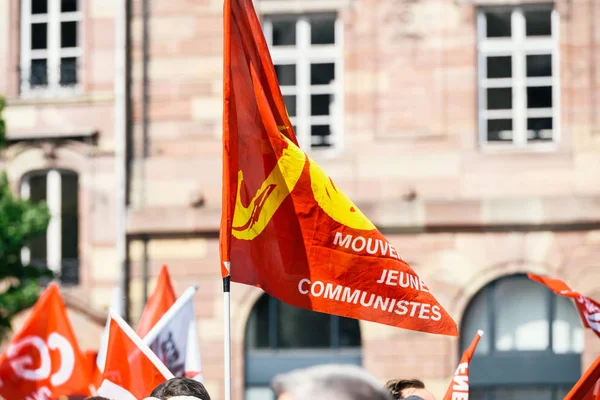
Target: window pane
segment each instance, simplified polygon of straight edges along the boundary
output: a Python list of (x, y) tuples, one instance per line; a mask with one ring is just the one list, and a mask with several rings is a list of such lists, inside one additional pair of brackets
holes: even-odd
[(32, 14), (46, 14), (48, 9), (48, 0), (32, 0), (32, 6), (31, 4), (32, 10)]
[(32, 59), (31, 64), (30, 77), (29, 78), (31, 86), (43, 86), (47, 85), (48, 81), (47, 76), (47, 60), (43, 59), (33, 60)]
[(71, 48), (77, 46), (77, 22), (61, 22), (61, 48)]
[(283, 96), (286, 107), (289, 117), (295, 117), (296, 115), (296, 96), (294, 95), (287, 95)]
[(331, 145), (330, 134), (331, 136), (330, 126), (328, 125), (312, 125), (311, 128), (311, 147), (328, 147)]
[(582, 353), (584, 348), (584, 332), (578, 312), (572, 303), (571, 299), (555, 296), (554, 299), (556, 307), (555, 310), (555, 317), (552, 325), (553, 333), (553, 343), (552, 345), (554, 353), (560, 354), (571, 353)]
[(339, 342), (341, 348), (357, 348), (361, 347), (361, 341), (359, 321), (354, 319), (349, 318), (339, 317)]
[(488, 38), (511, 37), (511, 12), (486, 12), (486, 34)]
[(246, 332), (246, 349), (263, 349), (269, 347), (269, 315), (270, 297), (267, 295), (262, 295), (254, 306), (247, 323)]
[(284, 86), (287, 85), (292, 85), (292, 86), (296, 84), (296, 64), (290, 64), (288, 65), (275, 65), (275, 71), (280, 85)]
[(274, 20), (272, 22), (273, 36), (273, 40), (272, 42), (274, 46), (281, 46), (296, 45), (296, 21), (280, 21)]
[(64, 12), (73, 12), (78, 10), (78, 1), (76, 0), (61, 0), (61, 11)]
[(61, 58), (60, 77), (60, 85), (72, 85), (77, 83), (77, 58)]
[(496, 389), (495, 400), (525, 400), (523, 399), (532, 400), (553, 400), (552, 391), (550, 388), (526, 388), (522, 389), (504, 388)]
[(545, 11), (525, 11), (526, 27), (526, 36), (550, 36), (552, 32), (551, 27), (551, 13), (550, 9)]
[(311, 29), (311, 44), (319, 45), (324, 44), (335, 44), (335, 18), (315, 18), (310, 21)]
[(311, 115), (316, 116), (320, 116), (329, 115), (330, 111), (331, 95), (325, 94), (318, 95), (311, 95)]
[(254, 387), (250, 388), (247, 388), (245, 394), (245, 400), (274, 400), (274, 395), (272, 391), (269, 387)]
[[(548, 317), (549, 313), (548, 302), (548, 289), (524, 277), (518, 276), (503, 279), (497, 282), (495, 287), (496, 317), (496, 351), (523, 351), (546, 350), (549, 345), (549, 326)], [(527, 396), (522, 397), (518, 399), (531, 398)]]
[(487, 78), (512, 78), (512, 56), (499, 56), (497, 57), (487, 57)]
[(512, 119), (499, 119), (495, 120), (487, 120), (487, 142), (498, 142), (507, 141), (509, 142), (513, 140), (513, 136), (512, 127), (513, 123)]
[[(484, 289), (477, 294), (475, 298), (471, 301), (465, 314), (461, 329), (461, 353), (469, 346), (473, 338), (478, 330), (487, 330), (489, 314), (488, 311), (488, 289)], [(490, 351), (489, 335), (484, 335), (477, 346), (475, 354), (488, 354)]]
[(512, 109), (512, 88), (487, 88), (487, 110), (508, 110)]
[(43, 49), (47, 49), (47, 23), (35, 23), (31, 25), (31, 50)]
[(552, 59), (551, 55), (527, 55), (527, 77), (548, 77), (552, 76)]
[(335, 63), (323, 63), (321, 64), (311, 64), (311, 85), (327, 85), (334, 81), (335, 77)]
[(74, 174), (61, 174), (61, 192), (62, 234), (62, 255), (63, 259), (71, 259), (76, 260), (78, 256), (78, 177)]
[(316, 312), (295, 307), (279, 301), (278, 328), (278, 348), (328, 348), (332, 345), (330, 339), (331, 325), (329, 315)]
[(553, 103), (552, 98), (552, 86), (546, 87), (527, 87), (527, 104), (528, 108), (551, 108)]
[(552, 141), (552, 133), (553, 123), (552, 118), (530, 118), (527, 120), (528, 140), (529, 142), (536, 141)]
[[(34, 175), (29, 178), (30, 194), (29, 200), (36, 203), (42, 202), (46, 202), (47, 198), (47, 174), (41, 174), (39, 175)], [(46, 265), (46, 247), (47, 249), (46, 235), (42, 234), (32, 239), (30, 246), (30, 254), (31, 264), (36, 265)]]

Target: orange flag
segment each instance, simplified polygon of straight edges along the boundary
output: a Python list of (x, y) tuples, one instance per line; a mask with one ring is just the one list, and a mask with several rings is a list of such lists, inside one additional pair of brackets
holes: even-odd
[(529, 278), (546, 286), (552, 290), (556, 294), (566, 297), (573, 298), (583, 323), (584, 327), (591, 329), (600, 337), (600, 303), (599, 303), (588, 297), (584, 296), (580, 293), (572, 289), (564, 282), (560, 280), (531, 274), (527, 274)]
[(51, 284), (38, 300), (20, 332), (15, 335), (0, 358), (0, 396), (7, 399), (53, 399), (62, 396), (86, 396), (90, 394), (89, 386), (90, 382), (89, 369), (86, 357), (81, 351), (66, 312), (65, 306), (56, 284)]
[(105, 397), (123, 400), (135, 400), (147, 397), (155, 387), (169, 379), (174, 377), (157, 357), (141, 340), (123, 319), (115, 314), (111, 314), (110, 322), (108, 346), (102, 384), (98, 390), (98, 394)]
[(595, 360), (595, 361), (571, 390), (564, 398), (564, 400), (598, 400), (600, 397), (599, 383), (600, 377), (600, 357)]
[(458, 367), (456, 371), (453, 380), (450, 385), (444, 398), (444, 400), (469, 400), (469, 364), (476, 350), (476, 348), (480, 340), (484, 333), (483, 331), (479, 330), (469, 347), (464, 351)]
[(166, 265), (163, 265), (158, 277), (156, 286), (154, 291), (148, 300), (138, 324), (137, 333), (142, 338), (147, 334), (167, 311), (175, 302), (176, 298), (169, 273)]
[[(420, 331), (457, 336), (456, 324), (430, 292), (425, 284), (390, 243), (332, 181), (319, 166), (300, 149), (287, 114), (267, 45), (251, 0), (224, 0), (224, 47), (223, 196), (221, 230), (221, 256), (223, 277), (230, 275), (233, 281), (259, 287), (278, 299), (298, 307)], [(231, 271), (225, 268), (230, 263)]]

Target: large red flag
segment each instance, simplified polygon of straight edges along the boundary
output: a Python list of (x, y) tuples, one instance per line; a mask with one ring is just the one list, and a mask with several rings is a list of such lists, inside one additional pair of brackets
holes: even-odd
[(66, 309), (58, 288), (55, 284), (51, 284), (39, 299), (20, 332), (15, 335), (0, 358), (0, 396), (7, 399), (53, 399), (63, 396), (86, 396), (90, 394), (89, 363), (80, 348), (67, 315)]
[(169, 273), (166, 265), (163, 265), (158, 277), (156, 286), (152, 294), (148, 300), (138, 324), (137, 333), (142, 338), (149, 332), (160, 319), (175, 302), (176, 298)]
[(535, 281), (543, 284), (552, 290), (556, 294), (566, 297), (573, 298), (581, 318), (584, 326), (591, 329), (600, 337), (600, 304), (592, 299), (572, 289), (563, 281), (557, 279), (545, 277), (532, 274), (528, 274), (529, 278)]
[(111, 314), (108, 345), (102, 383), (97, 394), (110, 398), (122, 400), (132, 400), (146, 398), (155, 387), (169, 379), (173, 376), (157, 357), (141, 340), (122, 318), (115, 314)]
[(464, 351), (458, 367), (456, 371), (453, 380), (447, 390), (444, 400), (469, 400), (469, 365), (479, 342), (484, 333), (483, 331), (479, 330), (469, 347)]
[[(267, 45), (251, 0), (225, 0), (224, 15), (225, 45), (224, 49), (223, 196), (221, 231), (221, 262), (231, 264), (231, 280), (257, 286), (279, 299), (295, 306), (332, 314), (377, 322), (408, 329), (457, 336), (456, 324), (437, 301), (423, 282), (389, 242), (333, 182), (318, 165), (300, 149), (287, 114)], [(230, 272), (222, 267), (223, 278)]]

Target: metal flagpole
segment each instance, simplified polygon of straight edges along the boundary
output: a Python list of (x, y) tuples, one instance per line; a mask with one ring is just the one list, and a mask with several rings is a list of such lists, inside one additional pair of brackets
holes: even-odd
[[(230, 304), (230, 274), (223, 279), (224, 311), (224, 400), (231, 400), (231, 327)], [(230, 271), (230, 262), (226, 261), (224, 264), (227, 270)]]

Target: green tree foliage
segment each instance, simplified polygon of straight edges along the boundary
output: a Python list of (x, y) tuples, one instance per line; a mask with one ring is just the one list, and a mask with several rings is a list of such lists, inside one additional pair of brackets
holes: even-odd
[[(39, 296), (39, 280), (43, 277), (50, 277), (52, 273), (47, 269), (30, 266), (24, 266), (21, 262), (21, 249), (37, 236), (43, 235), (47, 228), (50, 218), (48, 210), (45, 204), (36, 204), (16, 198), (11, 189), (7, 176), (4, 171), (0, 176), (0, 336), (4, 336), (10, 330), (10, 318), (20, 311), (33, 305)], [(2, 147), (6, 142), (6, 126), (2, 116), (2, 110), (5, 105), (4, 99), (0, 97), (0, 143)]]

